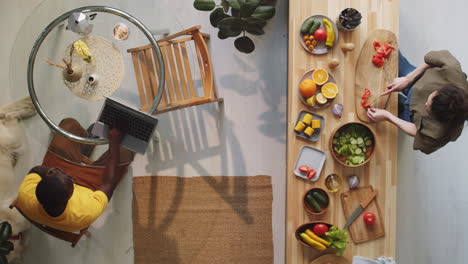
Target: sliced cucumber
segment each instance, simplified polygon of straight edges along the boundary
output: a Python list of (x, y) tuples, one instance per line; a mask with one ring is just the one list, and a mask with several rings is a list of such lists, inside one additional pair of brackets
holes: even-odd
[(357, 155), (362, 154), (362, 149), (361, 148), (357, 148), (356, 150), (355, 148), (355, 154)]
[(365, 145), (368, 146), (372, 145), (373, 141), (372, 143), (372, 140), (369, 139), (365, 141)]
[(357, 144), (359, 144), (359, 145), (364, 143), (364, 142), (363, 138), (359, 137), (358, 139), (357, 137)]

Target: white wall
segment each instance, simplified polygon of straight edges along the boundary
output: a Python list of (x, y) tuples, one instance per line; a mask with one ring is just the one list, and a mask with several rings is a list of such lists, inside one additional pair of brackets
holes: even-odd
[[(273, 188), (273, 220), (275, 263), (284, 263), (285, 165), (286, 101), (287, 87), (287, 1), (278, 1), (276, 17), (266, 26), (266, 35), (254, 38), (257, 48), (254, 54), (244, 55), (235, 50), (232, 39), (221, 41), (216, 36), (216, 31), (209, 25), (209, 12), (199, 12), (192, 7), (193, 0), (105, 1), (20, 0), (22, 1), (0, 1), (0, 14), (8, 19), (8, 34), (3, 38), (0, 54), (4, 59), (0, 64), (0, 79), (5, 86), (0, 89), (5, 96), (0, 97), (0, 104), (27, 95), (26, 80), (26, 60), (36, 36), (52, 19), (73, 8), (89, 4), (113, 6), (134, 15), (151, 29), (168, 27), (173, 33), (195, 25), (202, 25), (202, 30), (211, 34), (210, 47), (218, 92), (226, 101), (221, 109), (215, 104), (204, 105), (161, 115), (157, 133), (161, 141), (152, 145), (146, 155), (137, 157), (128, 176), (161, 175), (195, 176), (202, 175), (226, 175), (249, 176), (260, 174), (272, 175)], [(106, 212), (91, 229), (93, 236), (91, 240), (83, 239), (74, 250), (67, 244), (45, 235), (35, 229), (31, 231), (31, 246), (25, 257), (25, 263), (133, 263), (131, 220), (131, 178), (127, 177), (119, 186)], [(64, 90), (57, 91), (61, 83), (52, 80), (58, 73), (42, 62), (38, 56), (36, 88), (42, 103), (55, 122), (68, 115), (75, 117), (85, 125), (94, 120), (99, 104), (80, 103)], [(30, 166), (40, 163), (51, 133), (40, 118), (36, 116), (25, 123), (30, 151), (25, 154), (17, 170), (18, 180), (22, 178)], [(61, 54), (61, 50), (70, 40), (69, 32), (57, 34), (57, 42), (51, 41), (41, 54), (52, 57), (56, 50)], [(115, 94), (119, 99), (128, 100), (137, 98), (135, 81), (130, 77), (122, 82), (122, 88)], [(126, 75), (133, 75), (131, 64), (127, 60)], [(11, 51), (15, 58), (8, 59)]]
[[(468, 130), (465, 129), (460, 138), (454, 143), (450, 143), (442, 149), (428, 156), (420, 152), (412, 152), (412, 146), (413, 140), (400, 133), (398, 169), (399, 178), (398, 193), (398, 244), (397, 251), (399, 263), (430, 263), (437, 264), (441, 263), (460, 264), (467, 264), (468, 214), (468, 196), (466, 196), (466, 186), (468, 186), (468, 166), (466, 152), (468, 145)], [(416, 65), (423, 62), (424, 55), (431, 50), (447, 49), (455, 55), (462, 65), (463, 70), (468, 71), (468, 62), (466, 24), (465, 19), (468, 8), (468, 2), (461, 0), (436, 1), (432, 0), (415, 0), (411, 1), (400, 1), (400, 46), (402, 51), (412, 63)]]

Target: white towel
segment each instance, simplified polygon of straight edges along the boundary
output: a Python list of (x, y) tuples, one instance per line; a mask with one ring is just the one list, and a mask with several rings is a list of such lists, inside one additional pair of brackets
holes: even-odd
[(380, 257), (376, 260), (371, 259), (359, 256), (355, 256), (354, 255), (352, 264), (396, 264), (396, 263), (392, 258)]

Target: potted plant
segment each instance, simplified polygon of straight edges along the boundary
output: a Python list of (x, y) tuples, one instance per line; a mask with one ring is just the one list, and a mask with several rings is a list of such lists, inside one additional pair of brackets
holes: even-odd
[(218, 38), (223, 39), (231, 37), (237, 37), (234, 43), (235, 47), (241, 52), (246, 53), (252, 53), (255, 49), (254, 43), (246, 34), (246, 32), (253, 35), (262, 35), (266, 32), (262, 31), (268, 20), (272, 18), (275, 14), (275, 9), (272, 5), (268, 4), (272, 0), (221, 0), (219, 5), (216, 4), (214, 0), (195, 0), (193, 5), (197, 10), (204, 11), (212, 11), (210, 15), (210, 22), (212, 26), (218, 28)]
[(14, 246), (12, 242), (8, 240), (11, 236), (12, 232), (12, 228), (10, 224), (8, 222), (4, 221), (4, 222), (0, 223), (0, 264), (8, 264), (7, 258), (6, 257), (14, 248)]

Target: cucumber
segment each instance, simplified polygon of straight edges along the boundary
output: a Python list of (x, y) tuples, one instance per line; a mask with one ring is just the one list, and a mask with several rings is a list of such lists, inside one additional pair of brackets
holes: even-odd
[(361, 145), (361, 144), (365, 143), (364, 142), (363, 138), (359, 137), (358, 139), (357, 137), (357, 144)]
[(316, 21), (312, 17), (308, 19), (302, 24), (301, 30), (300, 30), (302, 34), (307, 34), (311, 28), (312, 27), (315, 25)]
[(12, 242), (10, 241), (5, 241), (1, 243), (0, 247), (3, 248), (7, 249), (9, 251), (14, 250), (14, 246)]
[(355, 145), (357, 145), (357, 140), (355, 138), (351, 138), (350, 140), (350, 144)]
[(372, 140), (368, 139), (370, 140), (366, 140), (365, 143), (365, 145), (368, 146), (372, 145)]
[(321, 202), (323, 206), (327, 206), (328, 204), (328, 198), (327, 200), (326, 196), (322, 195), (321, 193), (317, 191), (313, 191), (312, 194), (313, 198), (317, 199), (320, 203)]
[(361, 148), (357, 148), (355, 151), (355, 154), (358, 155), (362, 153), (362, 149)]
[(321, 23), (320, 21), (316, 21), (312, 27), (311, 28), (310, 27), (309, 34), (313, 35), (311, 34), (315, 34), (313, 33), (320, 27)]
[(366, 153), (367, 152), (367, 148), (366, 147), (362, 147), (363, 152)]
[(306, 197), (308, 204), (310, 205), (314, 212), (318, 213), (321, 212), (321, 209), (319, 205), (315, 199), (314, 199), (310, 193), (308, 193)]
[(12, 228), (10, 224), (7, 222), (5, 221), (0, 224), (0, 242), (8, 240), (12, 233)]
[(193, 4), (194, 8), (200, 11), (209, 11), (213, 10), (216, 6), (216, 3), (212, 0), (195, 0)]

